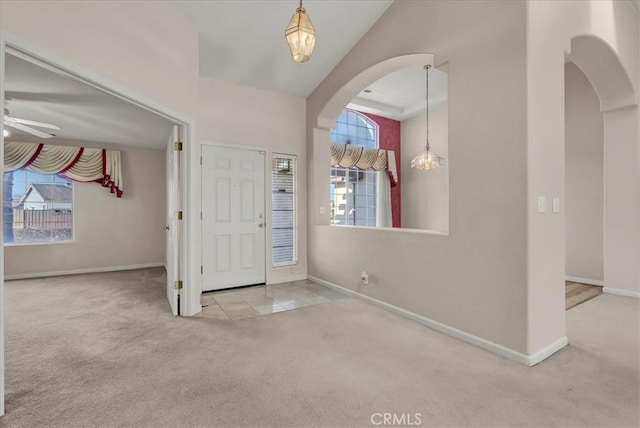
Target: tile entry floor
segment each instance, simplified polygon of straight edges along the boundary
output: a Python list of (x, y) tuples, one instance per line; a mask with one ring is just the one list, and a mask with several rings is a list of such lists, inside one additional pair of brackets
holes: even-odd
[(224, 320), (234, 320), (275, 313), (328, 302), (340, 299), (349, 298), (346, 294), (331, 288), (306, 280), (278, 284), (253, 286), (244, 288), (202, 293), (201, 302), (203, 309), (199, 316), (203, 318), (208, 318)]

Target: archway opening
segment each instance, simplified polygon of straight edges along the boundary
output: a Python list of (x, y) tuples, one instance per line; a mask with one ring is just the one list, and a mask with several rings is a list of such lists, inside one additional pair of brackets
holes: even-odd
[(600, 107), (600, 101), (593, 87), (582, 71), (573, 62), (569, 61), (565, 65), (565, 240), (566, 256), (565, 309), (570, 309), (601, 294), (604, 281), (604, 119)]
[(636, 183), (638, 151), (637, 141), (638, 120), (636, 92), (625, 68), (612, 48), (599, 37), (584, 35), (571, 39), (571, 50), (565, 65), (565, 201), (566, 269), (567, 291), (565, 299), (567, 309), (604, 292), (628, 295), (638, 286), (637, 265), (638, 250), (636, 241), (628, 237), (638, 235), (637, 202), (637, 187), (628, 183)]
[[(410, 159), (423, 150), (427, 133), (425, 125), (425, 65), (432, 66), (428, 79), (430, 83), (429, 102), (429, 140), (433, 149), (446, 156), (448, 148), (448, 90), (447, 63), (435, 68), (433, 54), (414, 54), (392, 58), (372, 66), (358, 74), (329, 98), (317, 118), (317, 126), (314, 131), (313, 162), (314, 176), (315, 223), (319, 225), (343, 225), (367, 227), (426, 230), (447, 234), (449, 229), (449, 206), (448, 165), (443, 162), (443, 168), (428, 172), (411, 170)], [(352, 167), (348, 174), (340, 168), (345, 165), (331, 165), (330, 146), (343, 144), (377, 149), (392, 154), (385, 170), (369, 171)], [(369, 144), (361, 138), (367, 131), (367, 126), (358, 127), (358, 121), (354, 119), (352, 124), (340, 122), (342, 118), (351, 116), (374, 123), (370, 137), (380, 138), (380, 144)], [(416, 194), (429, 195), (429, 201), (415, 198)], [(388, 172), (390, 179), (386, 186), (384, 179)]]

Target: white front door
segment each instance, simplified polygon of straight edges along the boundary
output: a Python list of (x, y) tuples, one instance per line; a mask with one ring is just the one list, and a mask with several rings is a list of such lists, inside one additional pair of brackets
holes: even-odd
[(249, 285), (265, 283), (265, 167), (265, 152), (253, 150), (202, 145), (202, 187), (203, 291), (207, 291)]
[(165, 264), (167, 272), (167, 297), (169, 301), (172, 312), (175, 316), (179, 314), (179, 289), (176, 288), (176, 283), (179, 279), (180, 271), (179, 257), (180, 253), (180, 230), (181, 222), (177, 218), (176, 213), (180, 208), (180, 154), (181, 152), (174, 150), (174, 143), (180, 141), (179, 126), (174, 126), (173, 132), (166, 148), (166, 158), (167, 162), (166, 173), (167, 222), (164, 228), (166, 232), (166, 260)]

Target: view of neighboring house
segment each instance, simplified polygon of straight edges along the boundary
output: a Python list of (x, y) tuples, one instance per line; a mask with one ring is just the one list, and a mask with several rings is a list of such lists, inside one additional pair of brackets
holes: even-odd
[(56, 210), (71, 211), (72, 207), (72, 188), (64, 184), (56, 184), (33, 183), (29, 187), (22, 198), (19, 203), (25, 210)]

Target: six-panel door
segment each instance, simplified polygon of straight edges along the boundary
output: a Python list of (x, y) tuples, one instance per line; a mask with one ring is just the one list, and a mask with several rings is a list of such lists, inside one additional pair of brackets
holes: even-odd
[(203, 242), (203, 291), (207, 291), (256, 284), (265, 283), (265, 232), (266, 228), (265, 215), (265, 152), (251, 150), (202, 145), (202, 204), (203, 216), (202, 220)]

